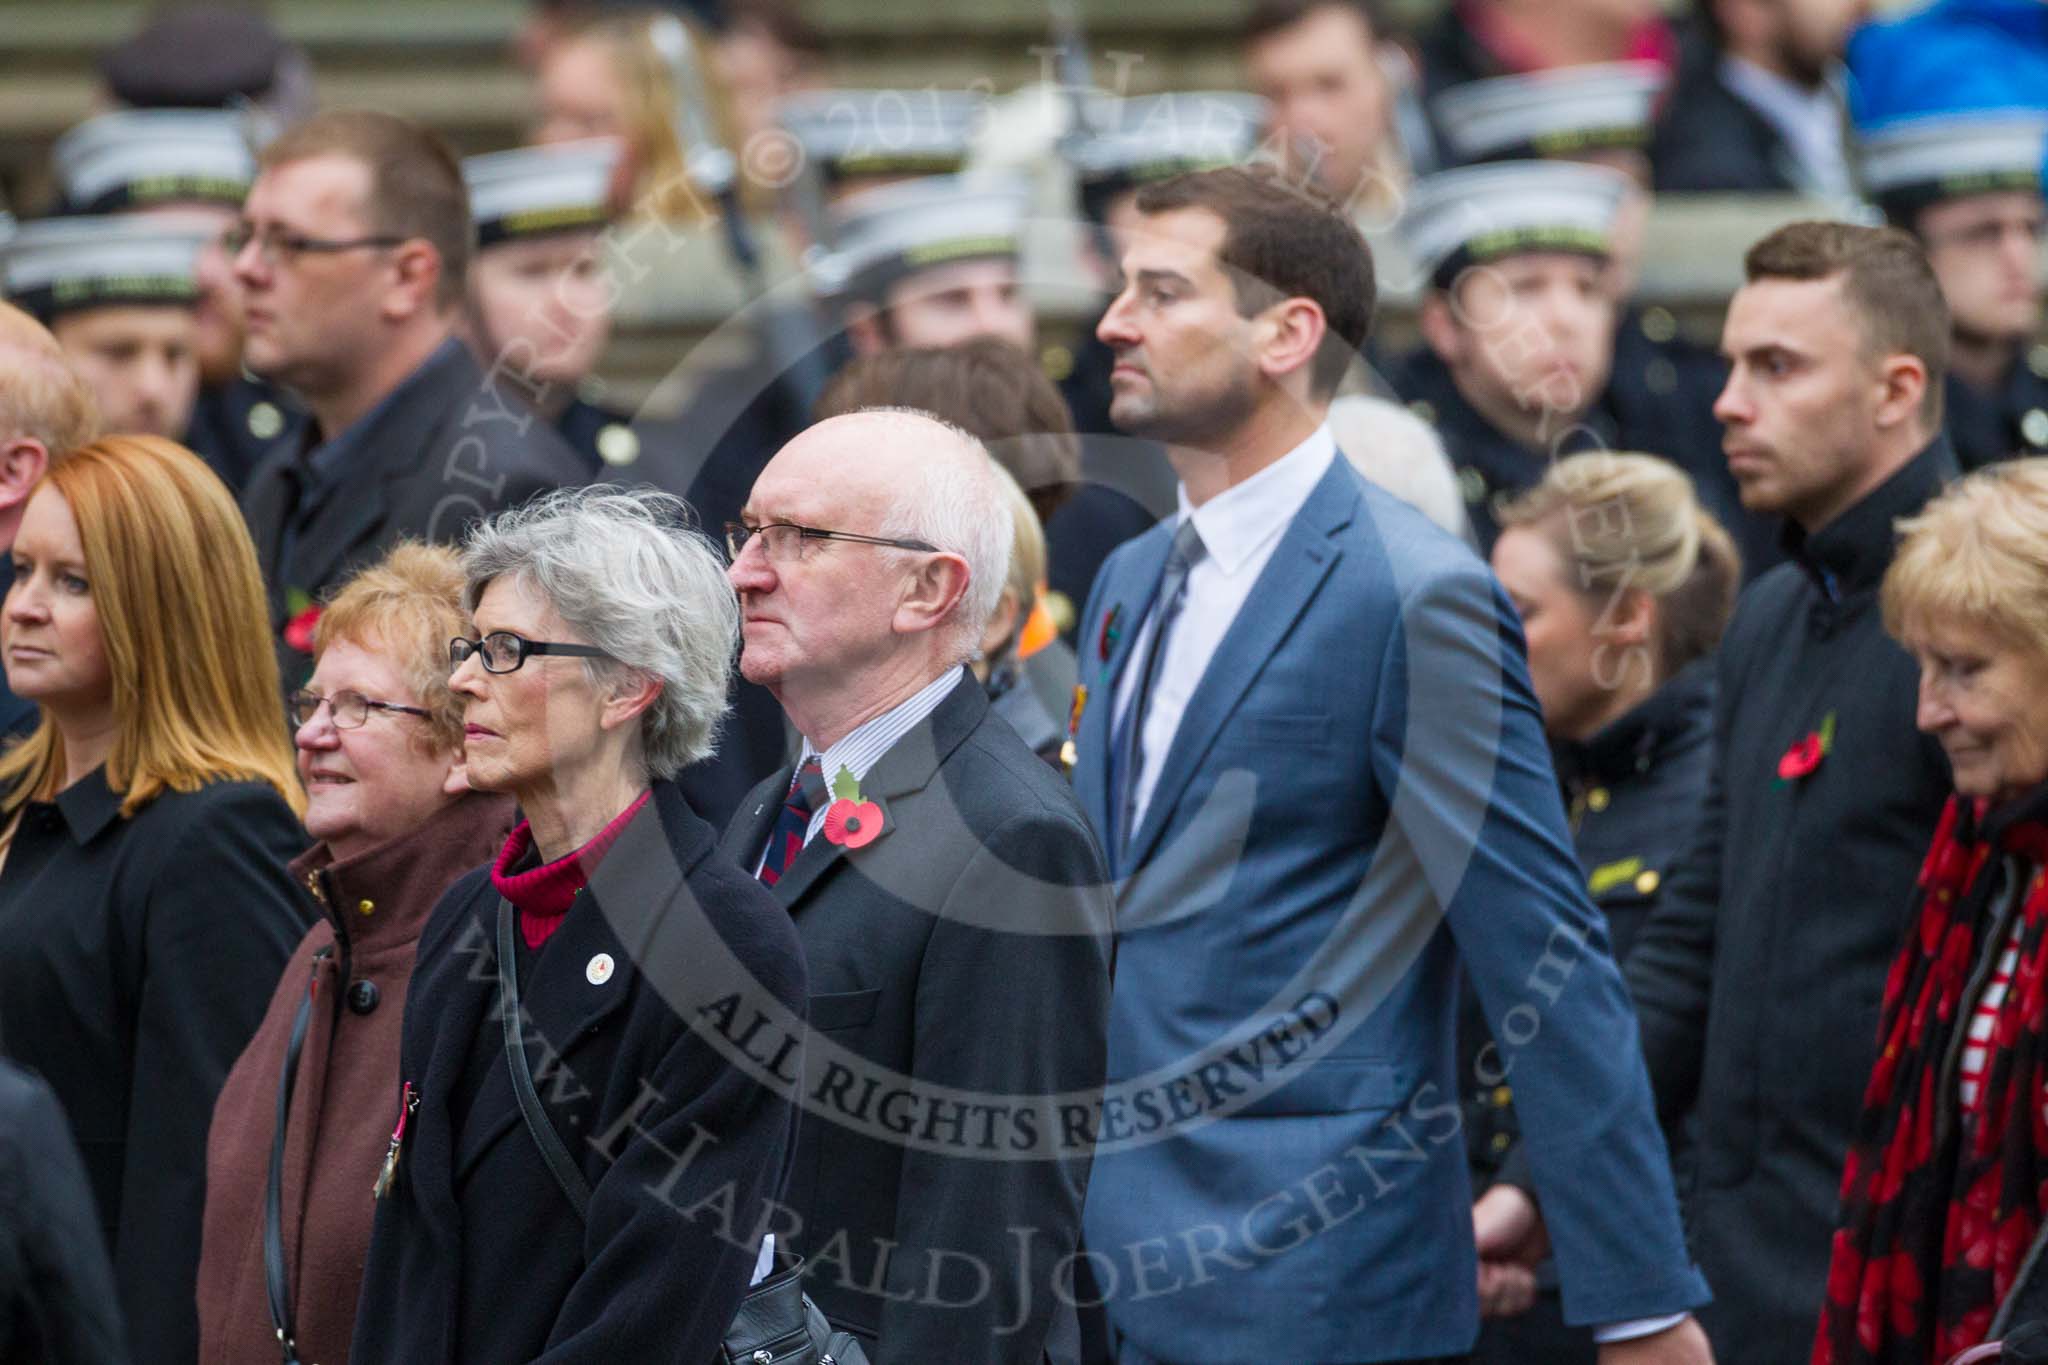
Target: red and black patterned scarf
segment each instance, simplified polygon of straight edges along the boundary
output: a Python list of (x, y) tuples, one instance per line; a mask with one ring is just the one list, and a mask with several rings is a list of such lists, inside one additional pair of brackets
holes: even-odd
[[(1827, 1291), (1811, 1365), (1936, 1365), (1984, 1339), (2048, 1213), (2048, 921), (2048, 788), (1987, 815), (1983, 803), (1951, 797), (1919, 877), (1921, 900), (1885, 985), (1875, 1063), (1845, 1165)], [(1976, 1104), (1966, 1117), (1955, 1073), (1942, 1074), (1953, 1040), (1966, 1029), (1977, 998), (1963, 998), (1981, 960), (2001, 955), (2018, 922), (2018, 961), (1998, 1014)], [(2003, 866), (2010, 854), (2024, 883), (2017, 919), (1995, 926), (1997, 903), (2010, 903)]]

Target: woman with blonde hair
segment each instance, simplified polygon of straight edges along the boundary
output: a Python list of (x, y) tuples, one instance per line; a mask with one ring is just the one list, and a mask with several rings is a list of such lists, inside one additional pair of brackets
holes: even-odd
[(262, 1026), (228, 1076), (216, 1104), (208, 1150), (208, 1188), (198, 1286), (202, 1359), (212, 1365), (277, 1365), (281, 1336), (308, 1362), (346, 1359), (374, 1210), (373, 1190), (388, 1150), (390, 1108), (401, 1094), (397, 1047), (417, 945), (435, 902), (462, 873), (489, 862), (515, 824), (511, 797), (470, 790), (465, 778), (462, 706), (448, 684), (447, 641), (467, 628), (460, 561), (453, 548), (403, 542), (347, 582), (321, 614), (313, 633), (314, 672), (290, 700), (301, 777), (309, 793), (305, 825), (316, 841), (290, 863), (318, 918), (276, 984)]
[(208, 1123), (221, 1082), (260, 1021), (264, 1003), (306, 921), (285, 866), (305, 841), (297, 816), (305, 806), (278, 714), (279, 678), (254, 549), (232, 496), (198, 457), (166, 439), (109, 436), (56, 458), (27, 505), (11, 552), (15, 578), (0, 611), (0, 645), (11, 686), (41, 708), (37, 728), (0, 758), (0, 1049), (50, 1082), (78, 1140), (109, 1246), (134, 1359), (189, 1360), (196, 1356), (195, 1270), (199, 1251)]
[(1936, 1365), (2048, 1314), (2048, 887), (2048, 556), (2048, 458), (1995, 465), (1962, 480), (1899, 526), (1902, 540), (1880, 588), (1885, 626), (1919, 662), (1917, 725), (1939, 742), (1951, 764), (1954, 790), (1938, 822), (1881, 1000), (1877, 1051), (1843, 1172), (1826, 1296), (1812, 1359), (1818, 1365)]
[[(1689, 475), (1659, 456), (1601, 451), (1556, 461), (1536, 485), (1503, 507), (1491, 564), (1522, 618), (1531, 681), (1544, 718), (1588, 895), (1605, 916), (1614, 958), (1622, 961), (1654, 906), (1668, 871), (1684, 852), (1709, 784), (1712, 748), (1713, 676), (1707, 662), (1732, 616), (1741, 578), (1740, 557), (1727, 531), (1701, 505)], [(1508, 1276), (1481, 1291), (1491, 1313), (1523, 1312), (1487, 1323), (1473, 1361), (1594, 1361), (1590, 1331), (1564, 1326), (1557, 1290), (1536, 1293), (1536, 1281)], [(1468, 1147), (1476, 1188), (1486, 1188), (1500, 1173), (1519, 1131), (1484, 1018), (1469, 1004), (1463, 1026)], [(1501, 1182), (1485, 1193), (1489, 1211), (1527, 1200), (1513, 1185)]]
[[(730, 119), (723, 100), (714, 95), (705, 32), (678, 15), (665, 14), (601, 15), (578, 26), (550, 47), (539, 63), (537, 92), (541, 115), (532, 141), (542, 145), (594, 138), (616, 138), (623, 150), (614, 182), (614, 213), (684, 224), (705, 223), (717, 217), (713, 187), (695, 183), (690, 176), (687, 132), (679, 126), (680, 82), (694, 83), (715, 134), (730, 146)], [(665, 55), (663, 40), (677, 43), (682, 51)]]

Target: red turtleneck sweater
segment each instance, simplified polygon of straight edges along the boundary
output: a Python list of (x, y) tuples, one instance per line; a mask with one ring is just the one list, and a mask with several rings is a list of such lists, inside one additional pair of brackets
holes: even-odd
[(584, 846), (552, 862), (519, 871), (512, 871), (534, 851), (530, 823), (523, 821), (512, 831), (492, 868), (492, 882), (500, 894), (517, 908), (522, 935), (528, 948), (537, 951), (563, 921), (577, 895), (587, 886), (592, 872), (632, 818), (645, 806), (651, 793), (644, 792)]

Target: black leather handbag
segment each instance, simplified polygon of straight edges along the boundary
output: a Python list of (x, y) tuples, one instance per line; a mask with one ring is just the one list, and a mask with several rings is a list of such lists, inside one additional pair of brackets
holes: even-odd
[[(774, 1273), (751, 1288), (724, 1336), (722, 1365), (869, 1365), (864, 1350), (852, 1335), (832, 1329), (823, 1315), (802, 1291), (803, 1258), (777, 1249)], [(586, 1218), (591, 1191), (587, 1181), (540, 1103), (521, 1038), (513, 936), (515, 913), (509, 901), (501, 901), (497, 927), (497, 966), (506, 1053), (515, 1095), (526, 1126), (559, 1186), (580, 1218)]]

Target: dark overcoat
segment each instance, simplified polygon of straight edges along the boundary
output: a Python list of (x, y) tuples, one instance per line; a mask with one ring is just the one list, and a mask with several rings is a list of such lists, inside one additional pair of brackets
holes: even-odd
[[(1076, 1249), (1091, 1152), (1064, 1140), (1041, 1110), (1050, 1096), (1096, 1096), (1105, 1071), (1111, 905), (1103, 859), (1074, 794), (991, 709), (982, 689), (969, 677), (879, 759), (860, 787), (882, 812), (882, 833), (857, 850), (814, 836), (773, 888), (802, 936), (812, 982), (804, 1114), (788, 1203), (793, 1245), (812, 1260), (808, 1291), (834, 1323), (865, 1338), (876, 1362), (1040, 1362), (1049, 1333), (1068, 1330), (1052, 1281), (1053, 1266)], [(758, 786), (727, 831), (723, 847), (746, 867), (756, 866), (793, 775), (788, 768)]]
[(206, 1183), (206, 1144), (214, 1103), (225, 1078), (262, 1020), (266, 1003), (310, 916), (286, 869), (308, 840), (288, 805), (270, 785), (256, 782), (215, 782), (188, 793), (166, 791), (127, 818), (100, 768), (47, 802), (28, 802), (0, 873), (0, 1043), (9, 1057), (43, 1076), (62, 1104), (89, 1175), (135, 1360), (191, 1361), (196, 1355), (195, 1283)]
[(1697, 1137), (1689, 1224), (1699, 1262), (1716, 1292), (1702, 1316), (1719, 1358), (1754, 1365), (1806, 1362), (1825, 1282), (1844, 1158), (1872, 1066), (1882, 988), (1915, 900), (1916, 878), (1951, 782), (1940, 746), (1915, 728), (1918, 666), (1884, 628), (1877, 594), (1894, 549), (1897, 519), (1916, 513), (1955, 471), (1947, 441), (1938, 440), (1816, 534), (1787, 533), (1792, 562), (1769, 571), (1745, 592), (1718, 654), (1714, 765), (1693, 845), (1667, 882), (1625, 965), (1662, 1118), (1669, 1124), (1691, 1112)]
[(428, 1362), (665, 1362), (699, 1365), (711, 1360), (741, 1300), (787, 1170), (795, 1123), (788, 1091), (800, 1065), (805, 976), (795, 929), (765, 889), (715, 850), (715, 835), (669, 782), (656, 782), (651, 800), (625, 827), (562, 922), (521, 972), (521, 1030), (542, 1107), (593, 1189), (586, 1220), (577, 1217), (520, 1115), (505, 1053), (494, 944), (500, 898), (483, 868), (460, 880), (441, 901), (420, 940), (403, 1030), (399, 1074), (421, 1098), (407, 1121), (391, 1190), (378, 1204), (350, 1353), (353, 1365), (424, 1365)]

